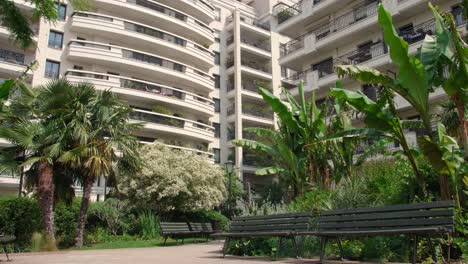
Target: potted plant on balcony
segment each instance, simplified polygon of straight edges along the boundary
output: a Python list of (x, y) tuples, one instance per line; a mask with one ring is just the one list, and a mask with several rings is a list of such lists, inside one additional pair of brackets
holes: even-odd
[(284, 9), (277, 14), (278, 19), (278, 23), (280, 24), (294, 16), (294, 12), (288, 8), (286, 9)]

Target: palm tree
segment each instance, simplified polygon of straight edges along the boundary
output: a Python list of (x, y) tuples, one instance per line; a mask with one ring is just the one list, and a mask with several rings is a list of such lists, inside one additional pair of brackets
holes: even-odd
[(83, 246), (83, 232), (93, 184), (98, 177), (108, 177), (116, 174), (123, 170), (137, 170), (141, 163), (137, 151), (140, 142), (131, 134), (141, 125), (129, 123), (129, 115), (132, 110), (121, 101), (110, 91), (96, 92), (91, 84), (80, 84), (68, 84), (65, 90), (48, 89), (43, 98), (43, 107), (49, 111), (52, 109), (61, 116), (60, 119), (66, 124), (63, 134), (69, 148), (60, 155), (59, 162), (81, 172), (80, 181), (83, 188), (83, 195), (78, 224), (76, 242), (77, 246)]
[[(0, 137), (4, 138), (10, 141), (15, 146), (2, 150), (2, 159), (6, 161), (8, 153), (18, 153), (22, 152), (27, 153), (23, 161), (14, 158), (10, 158), (9, 162), (3, 164), (9, 166), (15, 170), (29, 166), (37, 168), (38, 197), (42, 213), (44, 228), (48, 239), (51, 244), (55, 244), (54, 227), (54, 212), (53, 212), (55, 188), (54, 179), (54, 164), (62, 152), (65, 144), (61, 131), (63, 131), (63, 124), (58, 120), (51, 117), (50, 112), (45, 112), (39, 111), (40, 99), (43, 88), (32, 89), (20, 82), (18, 93), (11, 101), (9, 105), (4, 107), (4, 112), (1, 113)], [(55, 84), (62, 85), (60, 82)]]

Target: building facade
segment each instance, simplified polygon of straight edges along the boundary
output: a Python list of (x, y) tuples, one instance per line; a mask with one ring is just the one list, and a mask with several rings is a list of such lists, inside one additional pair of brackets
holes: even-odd
[[(93, 0), (87, 11), (76, 11), (68, 0), (57, 3), (60, 18), (56, 23), (40, 22), (33, 24), (37, 46), (23, 51), (11, 42), (9, 32), (0, 25), (0, 79), (12, 78), (23, 72), (32, 61), (37, 61), (40, 67), (29, 75), (31, 85), (36, 86), (62, 76), (73, 82), (90, 82), (99, 90), (110, 89), (133, 108), (132, 120), (144, 123), (144, 127), (135, 134), (144, 145), (156, 140), (176, 149), (190, 151), (207, 156), (212, 162), (222, 164), (229, 160), (235, 161), (237, 175), (255, 190), (270, 180), (253, 176), (256, 168), (268, 165), (268, 161), (232, 144), (232, 140), (253, 137), (243, 129), (250, 127), (275, 128), (275, 117), (255, 89), (259, 85), (280, 96), (282, 85), (296, 95), (298, 80), (304, 80), (307, 94), (316, 93), (317, 101), (321, 103), (337, 79), (332, 66), (343, 63), (371, 66), (390, 73), (397, 72), (391, 62), (377, 22), (377, 0), (304, 0), (298, 1), (282, 0)], [(409, 50), (416, 52), (417, 47), (426, 34), (434, 32), (433, 18), (425, 0), (381, 0), (392, 13), (400, 33), (411, 45)], [(19, 177), (1, 176), (0, 181), (0, 193), (18, 193)], [(432, 1), (446, 11), (451, 11), (462, 26), (461, 11), (458, 0)], [(378, 95), (374, 87), (362, 87), (356, 82), (345, 80), (345, 88), (361, 89), (372, 98)], [(399, 97), (396, 104), (404, 117), (417, 118), (413, 109)], [(101, 200), (105, 195), (105, 179), (100, 179), (93, 190), (94, 199)], [(32, 18), (32, 6), (20, 0), (13, 1)], [(443, 92), (439, 91), (432, 98), (434, 102), (443, 99)], [(0, 146), (7, 146), (8, 142), (0, 141)]]

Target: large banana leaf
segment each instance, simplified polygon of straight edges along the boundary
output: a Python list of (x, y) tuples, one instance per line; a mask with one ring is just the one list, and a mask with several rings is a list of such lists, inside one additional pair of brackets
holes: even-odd
[(300, 129), (292, 114), (289, 110), (287, 106), (282, 102), (283, 101), (271, 93), (267, 90), (262, 88), (259, 88), (259, 92), (260, 94), (263, 98), (265, 102), (269, 104), (272, 108), (273, 112), (277, 114), (281, 121), (286, 125), (293, 131), (298, 132), (300, 131)]
[[(383, 30), (385, 43), (389, 46), (391, 59), (399, 68), (397, 78), (402, 89), (395, 90), (400, 94), (417, 109), (419, 113), (423, 116), (427, 114), (429, 109), (428, 102), (430, 89), (428, 86), (428, 78), (424, 66), (419, 59), (409, 54), (408, 49), (409, 45), (404, 39), (399, 36), (393, 25), (391, 14), (384, 8), (383, 4), (379, 4), (379, 23)], [(405, 92), (401, 93), (403, 89)]]

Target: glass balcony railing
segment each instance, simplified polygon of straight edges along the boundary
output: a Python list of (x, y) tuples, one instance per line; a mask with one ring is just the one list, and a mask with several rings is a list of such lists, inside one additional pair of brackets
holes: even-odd
[(270, 109), (264, 108), (261, 107), (261, 106), (250, 104), (243, 104), (242, 107), (242, 113), (245, 115), (262, 118), (264, 119), (273, 120), (273, 113)]
[(183, 128), (185, 123), (184, 120), (182, 120), (167, 116), (158, 114), (159, 113), (150, 113), (138, 111), (133, 111), (135, 112), (130, 113), (130, 118), (141, 121), (170, 126), (174, 127)]
[(251, 68), (255, 70), (261, 71), (265, 73), (271, 74), (271, 67), (258, 62), (257, 60), (250, 60), (244, 57), (241, 59), (241, 63), (243, 67), (244, 66)]
[(20, 65), (24, 65), (25, 63), (25, 55), (21, 53), (0, 48), (0, 62), (5, 62)]

